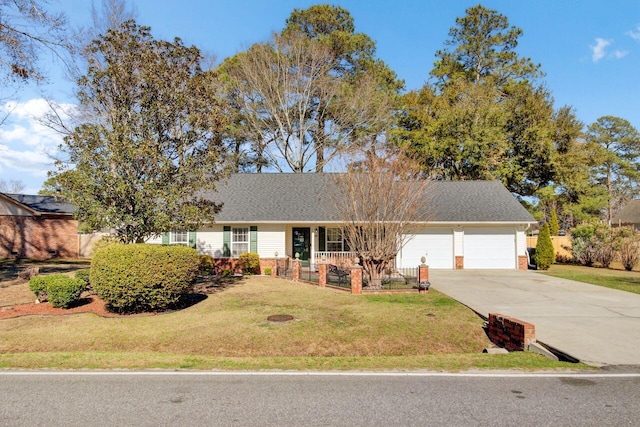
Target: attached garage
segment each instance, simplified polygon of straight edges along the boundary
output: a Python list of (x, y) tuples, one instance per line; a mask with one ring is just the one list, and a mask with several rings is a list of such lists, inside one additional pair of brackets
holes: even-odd
[(465, 228), (463, 240), (464, 256), (464, 269), (514, 269), (518, 267), (516, 248), (516, 230), (512, 227), (479, 227), (477, 228)]
[(402, 267), (414, 267), (420, 265), (420, 260), (422, 256), (426, 256), (427, 262), (430, 268), (439, 269), (450, 269), (454, 268), (454, 247), (453, 232), (451, 228), (430, 228), (416, 235), (402, 248), (399, 258)]

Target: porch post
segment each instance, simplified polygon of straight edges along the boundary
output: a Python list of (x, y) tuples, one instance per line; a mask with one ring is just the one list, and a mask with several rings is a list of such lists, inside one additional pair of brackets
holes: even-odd
[(311, 266), (316, 264), (315, 259), (315, 236), (317, 227), (315, 228), (311, 228), (310, 253), (310, 262)]

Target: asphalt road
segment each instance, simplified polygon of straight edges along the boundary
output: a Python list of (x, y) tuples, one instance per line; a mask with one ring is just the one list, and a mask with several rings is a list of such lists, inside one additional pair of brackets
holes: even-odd
[(366, 426), (485, 425), (499, 426), (518, 425), (606, 426), (613, 425), (637, 425), (640, 419), (640, 374), (605, 376), (596, 374), (555, 376), (541, 375), (469, 375), (419, 374), (261, 374), (175, 373), (163, 372), (123, 373), (95, 372), (51, 373), (5, 371), (0, 374), (0, 425), (5, 426), (90, 426), (320, 426)]

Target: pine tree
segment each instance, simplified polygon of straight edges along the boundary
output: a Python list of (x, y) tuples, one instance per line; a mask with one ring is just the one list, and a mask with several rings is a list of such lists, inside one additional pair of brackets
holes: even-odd
[(559, 227), (557, 219), (557, 215), (555, 209), (551, 211), (549, 223), (550, 235), (553, 236), (557, 236), (559, 231)]
[(555, 261), (555, 253), (550, 234), (549, 226), (546, 222), (542, 227), (539, 234), (536, 249), (535, 260), (538, 270), (547, 270)]

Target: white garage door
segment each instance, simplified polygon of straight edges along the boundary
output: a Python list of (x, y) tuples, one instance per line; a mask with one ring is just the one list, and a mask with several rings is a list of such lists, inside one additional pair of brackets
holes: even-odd
[(430, 268), (439, 269), (453, 269), (454, 264), (453, 247), (453, 233), (451, 228), (432, 228), (424, 231), (416, 235), (403, 247), (399, 255), (398, 266), (406, 268), (419, 266), (421, 257), (426, 255), (427, 262), (426, 263)]
[(516, 260), (516, 254), (515, 231), (512, 227), (497, 227), (493, 228), (465, 228), (464, 233), (464, 269), (515, 269), (517, 265)]

